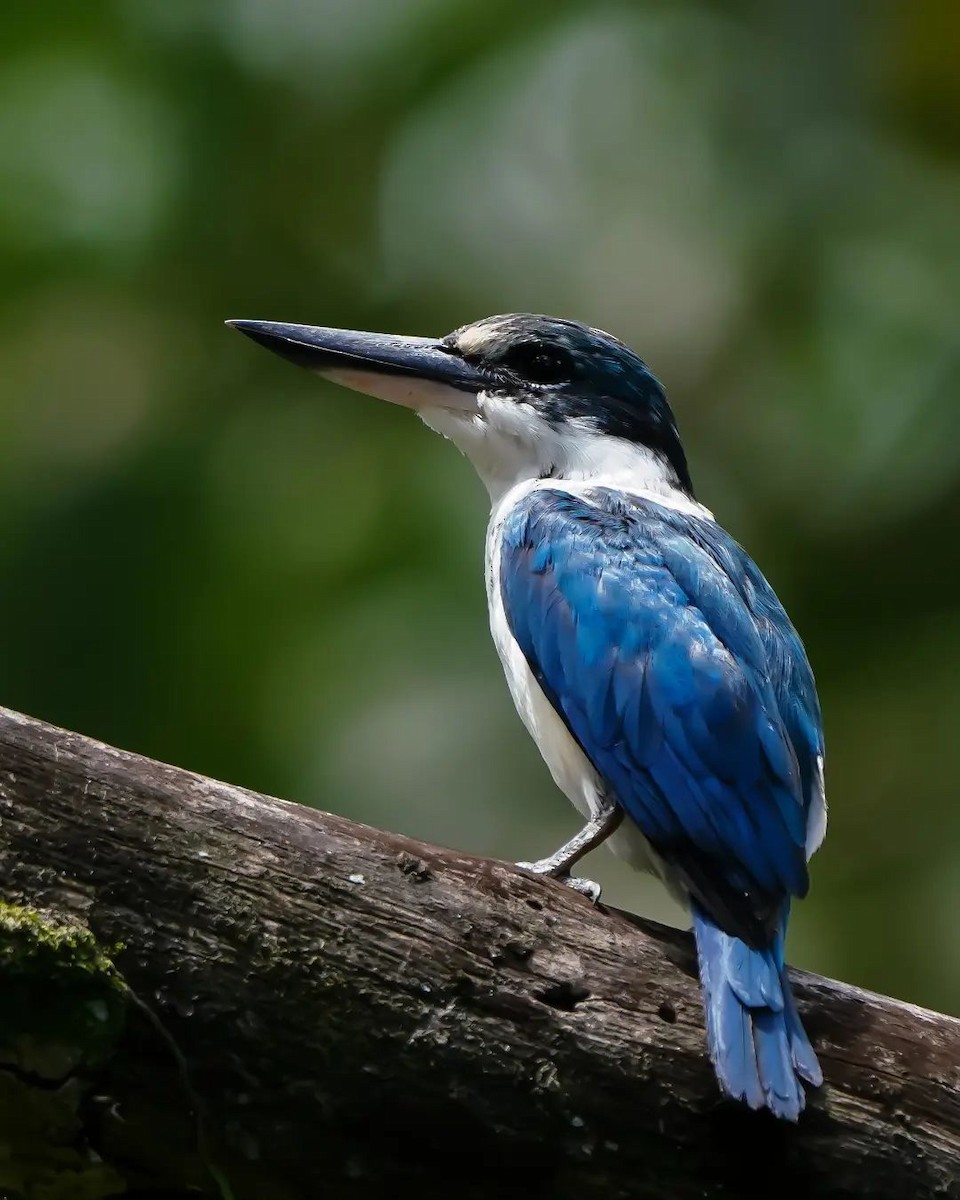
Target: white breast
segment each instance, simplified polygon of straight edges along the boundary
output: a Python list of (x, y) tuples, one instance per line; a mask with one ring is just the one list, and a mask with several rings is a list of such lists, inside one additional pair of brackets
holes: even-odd
[(557, 785), (586, 818), (595, 815), (599, 807), (600, 783), (598, 776), (537, 683), (522, 651), (511, 633), (505, 613), (500, 582), (500, 553), (504, 512), (497, 521), (495, 513), (488, 532), (487, 545), (487, 592), (491, 633), (501, 661), (513, 701), (524, 724), (540, 751)]

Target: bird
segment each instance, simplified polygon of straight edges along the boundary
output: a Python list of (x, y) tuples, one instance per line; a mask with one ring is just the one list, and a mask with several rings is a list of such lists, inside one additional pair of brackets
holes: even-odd
[(643, 359), (613, 335), (581, 323), (537, 314), (515, 313), (484, 318), (437, 339), (254, 320), (226, 322), (268, 350), (335, 383), (409, 408), (470, 459), (491, 497), (485, 557), (490, 629), (517, 710), (555, 782), (585, 819), (582, 829), (554, 853), (518, 867), (560, 881), (597, 901), (599, 886), (571, 872), (581, 858), (603, 842), (633, 866), (658, 877), (690, 913), (704, 1007), (707, 1047), (722, 1095), (795, 1123), (805, 1107), (805, 1085), (821, 1086), (822, 1070), (798, 1013), (785, 966), (784, 944), (792, 901), (808, 894), (808, 863), (826, 833), (823, 726), (814, 676), (800, 637), (760, 568), (696, 497), (676, 421), (662, 385)]

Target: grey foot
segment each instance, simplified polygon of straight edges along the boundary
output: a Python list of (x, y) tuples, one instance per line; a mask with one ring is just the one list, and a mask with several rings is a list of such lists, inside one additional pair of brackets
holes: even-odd
[(515, 865), (519, 868), (554, 879), (577, 892), (587, 897), (596, 905), (601, 894), (601, 886), (596, 882), (586, 878), (573, 876), (568, 873), (557, 870), (556, 863), (550, 859), (545, 859), (534, 862), (519, 861)]

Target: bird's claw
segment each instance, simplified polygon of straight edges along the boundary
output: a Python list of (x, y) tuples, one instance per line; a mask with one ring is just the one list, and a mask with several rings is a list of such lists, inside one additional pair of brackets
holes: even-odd
[(598, 903), (602, 889), (600, 884), (595, 881), (586, 878), (567, 875), (558, 877), (560, 882), (582, 895), (586, 896), (594, 905)]
[(559, 882), (591, 900), (594, 905), (598, 902), (602, 891), (601, 885), (594, 881), (586, 878), (573, 876), (566, 872), (558, 871), (555, 866), (548, 860), (541, 860), (537, 862), (522, 861), (515, 863), (517, 867), (548, 878), (554, 878)]

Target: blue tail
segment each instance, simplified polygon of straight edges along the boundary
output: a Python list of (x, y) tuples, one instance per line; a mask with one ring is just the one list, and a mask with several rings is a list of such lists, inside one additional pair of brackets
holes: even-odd
[(753, 1109), (766, 1107), (776, 1116), (795, 1122), (804, 1108), (805, 1094), (801, 1079), (816, 1087), (822, 1083), (822, 1071), (801, 1022), (789, 987), (783, 955), (786, 909), (773, 944), (766, 950), (756, 950), (718, 928), (702, 911), (693, 906), (693, 922), (705, 1008), (708, 1049), (722, 1090), (732, 1098), (744, 1101)]

